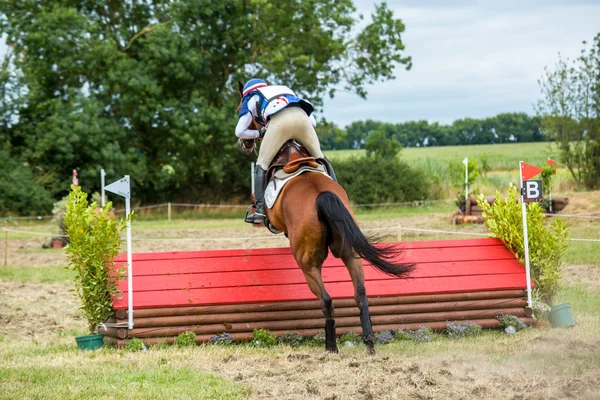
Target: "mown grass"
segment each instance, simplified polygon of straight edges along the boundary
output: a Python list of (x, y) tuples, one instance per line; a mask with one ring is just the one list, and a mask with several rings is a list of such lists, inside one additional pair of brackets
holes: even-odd
[(0, 385), (3, 389), (0, 398), (13, 399), (36, 398), (79, 399), (228, 399), (242, 398), (249, 393), (248, 389), (240, 385), (208, 372), (189, 367), (172, 365), (166, 357), (157, 363), (145, 361), (142, 353), (130, 358), (122, 351), (106, 349), (100, 352), (87, 354), (75, 350), (73, 346), (48, 346), (50, 351), (38, 352), (35, 346), (17, 346), (1, 351)]
[[(28, 342), (6, 341), (0, 347), (0, 398), (48, 398), (52, 399), (131, 398), (135, 399), (206, 398), (230, 399), (243, 398), (267, 385), (275, 392), (286, 386), (288, 381), (310, 381), (315, 376), (303, 378), (307, 371), (315, 368), (317, 376), (335, 370), (333, 378), (340, 386), (351, 385), (364, 374), (371, 374), (380, 365), (390, 365), (406, 372), (406, 378), (424, 386), (418, 389), (424, 392), (431, 381), (450, 391), (458, 378), (470, 390), (485, 389), (491, 398), (503, 398), (491, 382), (500, 378), (506, 385), (507, 394), (517, 394), (537, 380), (552, 382), (547, 390), (561, 397), (562, 383), (575, 378), (589, 392), (593, 377), (600, 371), (600, 352), (596, 351), (600, 326), (600, 292), (573, 283), (563, 287), (557, 297), (557, 303), (569, 302), (577, 325), (569, 329), (529, 329), (509, 336), (500, 331), (486, 331), (479, 337), (451, 340), (441, 334), (435, 335), (434, 340), (426, 343), (404, 340), (377, 346), (378, 354), (375, 358), (366, 358), (364, 346), (340, 347), (340, 355), (327, 356), (322, 348), (302, 345), (299, 349), (282, 346), (270, 348), (256, 348), (247, 344), (224, 346), (207, 345), (188, 348), (152, 347), (146, 352), (133, 353), (121, 349), (107, 348), (94, 352), (77, 351), (74, 341), (45, 345)], [(289, 368), (287, 379), (272, 379), (273, 373), (285, 377), (277, 368)], [(533, 397), (544, 397), (545, 386), (531, 389), (542, 390)], [(244, 384), (230, 380), (236, 375), (244, 378)], [(303, 369), (304, 360), (318, 363)]]
[(0, 267), (0, 280), (24, 283), (53, 283), (71, 281), (74, 276), (74, 272), (68, 270), (62, 266), (9, 266), (5, 267)]

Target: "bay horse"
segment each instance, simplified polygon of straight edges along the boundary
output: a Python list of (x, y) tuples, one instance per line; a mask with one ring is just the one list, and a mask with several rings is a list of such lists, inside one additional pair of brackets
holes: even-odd
[[(354, 288), (354, 299), (360, 311), (360, 319), (363, 338), (368, 354), (374, 354), (375, 336), (372, 328), (365, 285), (363, 266), (363, 259), (382, 272), (401, 278), (406, 277), (414, 268), (413, 264), (394, 263), (390, 261), (402, 252), (396, 245), (376, 246), (360, 231), (350, 207), (349, 199), (344, 189), (332, 179), (322, 173), (304, 172), (288, 181), (271, 208), (265, 206), (266, 215), (271, 225), (286, 234), (289, 240), (292, 254), (303, 273), (310, 290), (319, 299), (325, 319), (326, 351), (337, 352), (333, 301), (325, 288), (321, 272), (322, 266), (330, 250), (333, 256), (342, 260), (349, 272)], [(261, 129), (259, 125), (254, 119), (249, 129)], [(242, 95), (242, 84), (239, 82), (239, 91)], [(246, 145), (254, 145), (251, 140)]]

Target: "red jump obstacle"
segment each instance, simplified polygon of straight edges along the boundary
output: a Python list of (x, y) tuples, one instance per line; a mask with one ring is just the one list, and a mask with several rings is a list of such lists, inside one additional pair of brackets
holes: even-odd
[[(288, 247), (257, 249), (151, 253), (133, 254), (133, 290), (134, 328), (107, 328), (100, 332), (119, 345), (134, 337), (140, 338), (149, 344), (165, 341), (172, 342), (180, 332), (195, 331), (198, 342), (206, 341), (212, 336), (225, 332), (229, 332), (234, 340), (251, 340), (253, 329), (264, 328), (279, 335), (294, 331), (308, 337), (324, 330), (324, 321), (319, 303), (309, 288)], [(488, 328), (498, 327), (497, 315), (512, 314), (531, 324), (531, 310), (527, 309), (524, 291), (526, 287), (525, 269), (499, 239), (469, 239), (462, 240), (403, 242), (402, 262), (416, 262), (416, 269), (407, 280), (392, 277), (375, 270), (365, 263), (365, 276), (374, 332), (395, 329), (416, 329), (424, 325), (438, 330), (446, 327), (447, 321), (470, 320)], [(324, 263), (322, 272), (325, 285), (334, 302), (338, 334), (360, 331), (359, 311), (353, 300), (354, 292), (350, 276), (342, 261), (330, 255)], [(124, 297), (114, 300), (115, 314), (110, 323), (127, 323), (127, 280), (118, 283)], [(120, 267), (127, 262), (124, 255), (117, 259), (116, 266)]]

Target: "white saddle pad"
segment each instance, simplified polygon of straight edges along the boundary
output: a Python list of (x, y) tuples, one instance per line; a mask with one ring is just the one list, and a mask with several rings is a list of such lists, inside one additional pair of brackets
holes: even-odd
[(294, 173), (282, 179), (275, 177), (269, 182), (265, 190), (264, 199), (265, 199), (265, 203), (268, 208), (272, 208), (280, 193), (285, 184), (290, 180), (299, 175), (306, 172), (316, 173), (320, 173), (328, 177), (330, 177), (324, 171), (310, 167), (301, 167)]

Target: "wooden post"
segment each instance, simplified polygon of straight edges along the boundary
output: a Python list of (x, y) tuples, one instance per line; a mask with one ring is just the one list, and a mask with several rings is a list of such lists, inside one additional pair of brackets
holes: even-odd
[(397, 232), (397, 242), (401, 242), (402, 238), (401, 229), (401, 227), (398, 227)]
[(4, 255), (4, 265), (6, 268), (7, 264), (8, 244), (8, 231), (5, 230), (5, 238)]
[(168, 220), (170, 223), (171, 219), (171, 204), (172, 203), (168, 202)]

